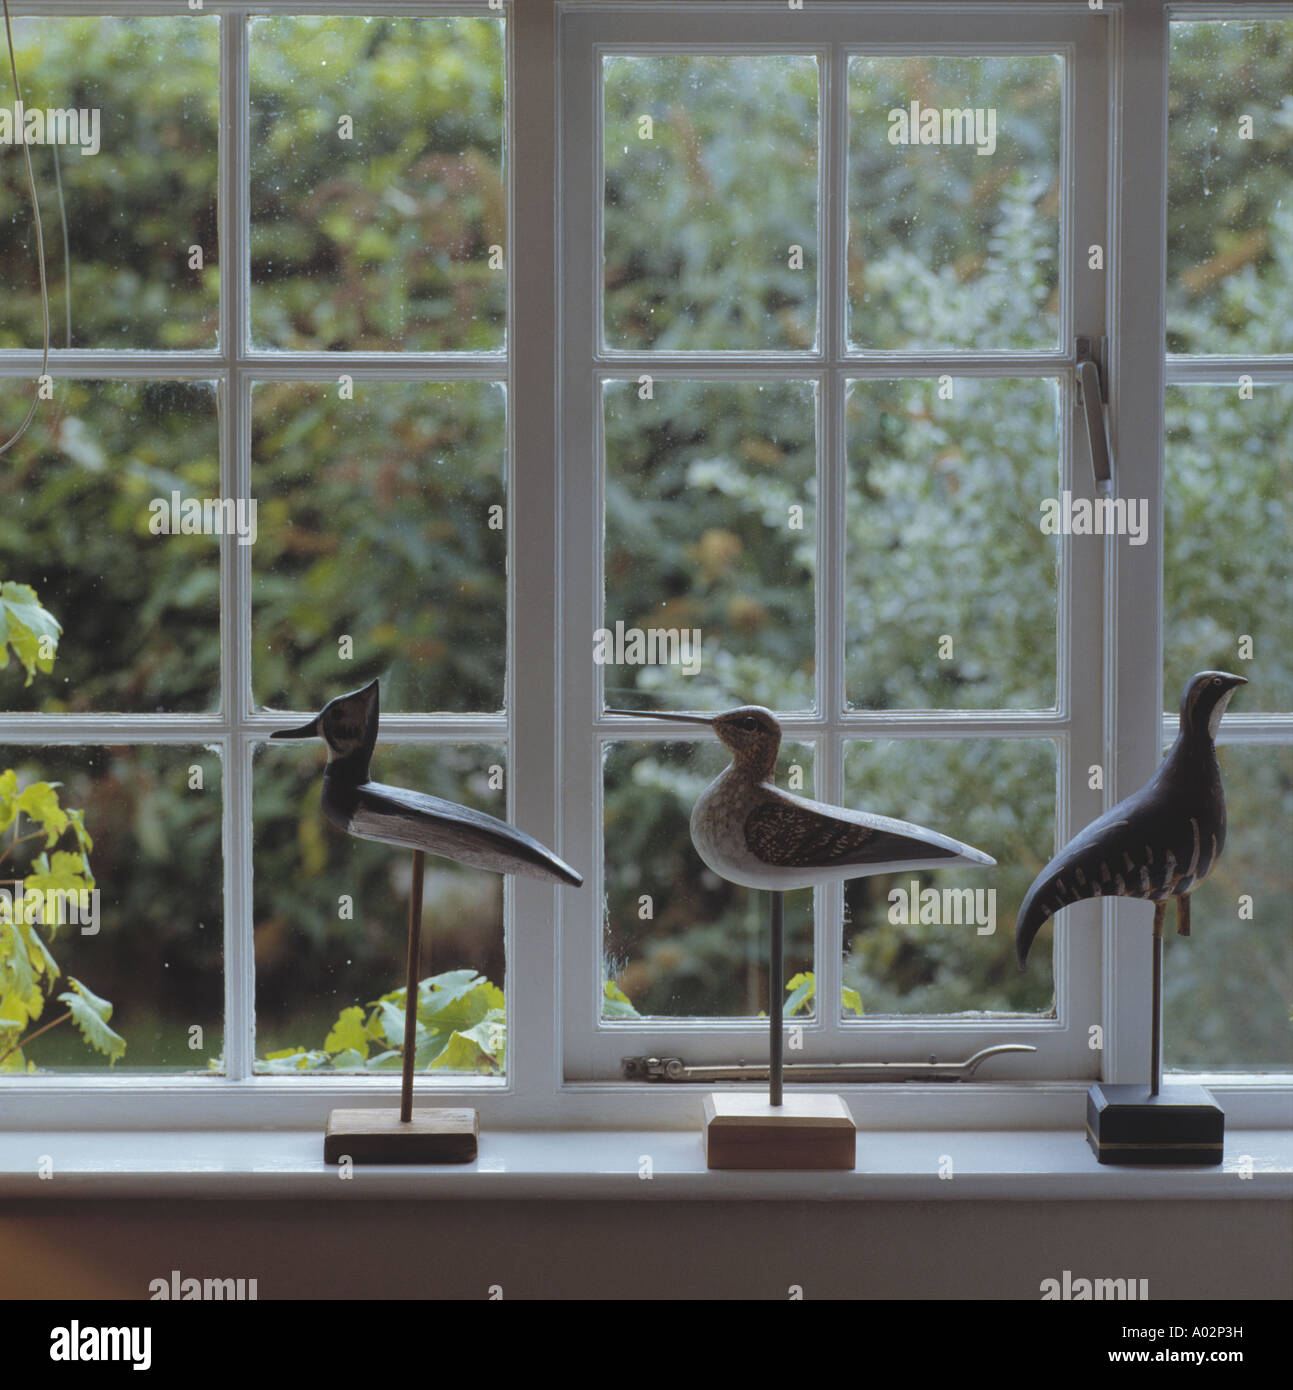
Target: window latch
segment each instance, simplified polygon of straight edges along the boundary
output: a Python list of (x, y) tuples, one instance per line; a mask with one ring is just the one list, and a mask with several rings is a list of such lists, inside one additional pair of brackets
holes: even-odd
[(1096, 490), (1101, 497), (1111, 497), (1113, 493), (1112, 458), (1105, 407), (1108, 401), (1106, 356), (1107, 338), (1077, 337), (1075, 354), (1078, 402), (1083, 414)]
[[(970, 1080), (982, 1062), (989, 1057), (1006, 1053), (1036, 1052), (1035, 1046), (1022, 1044), (999, 1044), (983, 1048), (962, 1062), (940, 1062), (934, 1055), (924, 1062), (812, 1063), (789, 1063), (784, 1066), (785, 1079), (808, 1083), (819, 1082), (830, 1084), (880, 1082), (957, 1082)], [(678, 1083), (755, 1082), (768, 1080), (768, 1064), (688, 1065), (679, 1057), (636, 1056), (622, 1058), (621, 1073), (623, 1080)]]

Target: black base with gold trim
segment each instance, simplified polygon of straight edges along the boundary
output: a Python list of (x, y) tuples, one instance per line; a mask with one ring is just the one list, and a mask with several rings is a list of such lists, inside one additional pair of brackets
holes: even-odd
[(1157, 1096), (1150, 1094), (1149, 1084), (1123, 1085), (1096, 1083), (1087, 1093), (1086, 1138), (1100, 1164), (1216, 1166), (1222, 1162), (1224, 1135), (1224, 1112), (1205, 1087), (1191, 1084), (1164, 1085)]

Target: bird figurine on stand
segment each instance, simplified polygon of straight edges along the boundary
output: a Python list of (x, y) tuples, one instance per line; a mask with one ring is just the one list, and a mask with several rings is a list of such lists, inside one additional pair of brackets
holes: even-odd
[(1153, 901), (1150, 1077), (1147, 1085), (1094, 1084), (1087, 1099), (1087, 1137), (1100, 1162), (1149, 1163), (1220, 1163), (1225, 1116), (1209, 1093), (1199, 1086), (1174, 1086), (1163, 1096), (1161, 1050), (1163, 928), (1169, 900), (1176, 899), (1178, 935), (1190, 935), (1190, 894), (1214, 869), (1225, 844), (1226, 810), (1214, 740), (1233, 692), (1247, 679), (1222, 671), (1202, 671), (1190, 678), (1181, 697), (1179, 736), (1151, 779), (1139, 790), (1105, 812), (1069, 842), (1043, 869), (1027, 892), (1016, 919), (1015, 942), (1020, 969), (1024, 968), (1034, 938), (1047, 920), (1072, 902), (1107, 895)]
[(443, 799), (369, 780), (370, 761), (379, 733), (379, 683), (375, 680), (362, 689), (335, 698), (306, 725), (270, 734), (273, 739), (323, 738), (329, 752), (321, 794), (325, 817), (346, 834), (413, 850), (413, 860), (408, 942), (401, 1106), (398, 1119), (392, 1110), (336, 1110), (330, 1113), (325, 1141), (325, 1161), (335, 1163), (348, 1154), (353, 1161), (414, 1163), (471, 1161), (477, 1155), (478, 1119), (474, 1109), (413, 1109), (412, 1100), (416, 1034), (424, 856), (430, 853), (473, 867), (580, 886), (582, 877), (536, 839), (491, 816)]
[(711, 870), (728, 881), (772, 894), (768, 979), (770, 1042), (769, 1089), (766, 1099), (733, 1092), (713, 1094), (705, 1099), (707, 1164), (711, 1168), (853, 1168), (855, 1160), (855, 1124), (840, 1096), (783, 1095), (783, 899), (785, 892), (824, 883), (898, 871), (966, 865), (994, 866), (992, 857), (945, 835), (899, 820), (822, 803), (780, 790), (772, 780), (782, 734), (775, 716), (764, 707), (747, 704), (713, 717), (607, 708), (609, 714), (675, 721), (712, 728), (732, 756), (731, 764), (698, 796), (689, 823), (695, 851)]

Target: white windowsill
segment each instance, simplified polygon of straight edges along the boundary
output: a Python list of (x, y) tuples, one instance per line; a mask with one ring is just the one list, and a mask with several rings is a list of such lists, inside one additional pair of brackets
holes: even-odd
[[(1097, 1164), (1080, 1131), (946, 1132), (858, 1132), (856, 1168), (851, 1173), (707, 1172), (700, 1135), (693, 1131), (482, 1132), (478, 1160), (464, 1165), (402, 1167), (356, 1165), (349, 1180), (323, 1161), (320, 1131), (173, 1131), (8, 1133), (0, 1134), (0, 1199), (52, 1198), (358, 1199), (783, 1200), (983, 1200), (1286, 1199), (1293, 1195), (1293, 1135), (1282, 1131), (1238, 1130), (1226, 1134), (1224, 1163), (1219, 1167), (1116, 1167)], [(945, 1154), (952, 1159), (952, 1178), (938, 1176)], [(42, 1180), (37, 1169), (47, 1154), (53, 1175)], [(640, 1176), (644, 1158), (650, 1158), (652, 1177)]]

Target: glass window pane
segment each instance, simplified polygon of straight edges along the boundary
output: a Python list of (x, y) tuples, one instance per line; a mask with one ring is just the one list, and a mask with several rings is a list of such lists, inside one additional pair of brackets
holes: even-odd
[[(608, 383), (603, 394), (607, 458), (604, 644), (593, 655), (603, 663), (607, 703), (640, 707), (721, 709), (748, 702), (781, 709), (808, 709), (814, 705), (814, 582), (816, 563), (815, 387), (808, 382), (719, 384), (659, 380), (645, 402), (637, 381)], [(634, 651), (634, 632), (657, 644)]]
[(817, 59), (808, 55), (745, 56), (669, 55), (604, 57), (604, 287), (606, 345), (618, 349), (809, 349), (816, 341), (818, 82)]
[(884, 350), (985, 349), (1053, 349), (1059, 346), (1059, 266), (1063, 60), (1057, 55), (994, 57), (856, 56), (849, 60), (849, 343), (856, 348)]
[(250, 22), (251, 118), (251, 316), (254, 344), (291, 349), (476, 351), (502, 348), (506, 320), (503, 24), (494, 18), (437, 18), (274, 16)]
[(950, 384), (951, 400), (941, 399), (939, 380), (868, 380), (849, 383), (846, 422), (848, 459), (846, 528), (845, 655), (847, 697), (851, 708), (1051, 708), (1055, 707), (1058, 537), (1042, 533), (1043, 500), (1060, 498), (1059, 384), (1053, 379), (957, 378)]
[(1173, 386), (1166, 393), (1164, 701), (1172, 713), (1190, 676), (1200, 669), (1224, 669), (1246, 676), (1251, 683), (1237, 694), (1231, 708), (1237, 713), (1286, 712), (1293, 708), (1293, 609), (1287, 601), (1289, 551), (1293, 532), (1293, 385), (1253, 384), (1250, 399), (1234, 384)]
[(1168, 143), (1167, 348), (1172, 352), (1269, 354), (1293, 352), (1293, 81), (1293, 18), (1253, 20), (1173, 22), (1171, 29)]
[(1202, 1070), (1293, 1070), (1293, 1047), (1289, 1025), (1293, 993), (1293, 870), (1288, 849), (1293, 839), (1293, 747), (1223, 744), (1218, 751), (1227, 806), (1227, 842), (1217, 867), (1191, 895), (1191, 936), (1183, 939), (1175, 932), (1175, 909), (1169, 906), (1165, 935), (1163, 1051), (1167, 1068)]
[(857, 991), (864, 1017), (887, 1014), (1038, 1013), (1051, 1010), (1054, 990), (1049, 936), (1030, 957), (1028, 971), (1018, 970), (1013, 943), (1014, 917), (1028, 887), (1054, 852), (1056, 815), (1056, 745), (1045, 739), (858, 740), (845, 745), (845, 802), (851, 807), (910, 821), (967, 842), (998, 860), (994, 868), (959, 867), (856, 879), (845, 886), (844, 985)]
[(258, 501), (258, 539), (253, 551), (253, 687), (260, 704), (310, 710), (382, 673), (384, 711), (496, 712), (503, 707), (507, 625), (505, 499), (505, 393), (501, 384), (468, 382), (437, 384), (357, 381), (351, 399), (343, 399), (337, 384), (260, 383), (253, 392), (253, 485)]
[[(75, 892), (88, 912), (73, 922), (70, 898), (49, 898), (48, 922), (63, 914), (63, 925), (32, 927), (56, 962), (57, 976), (31, 967), (45, 955), (28, 937), (24, 949), (16, 943), (12, 928), (0, 924), (0, 1051), (0, 1070), (13, 1070), (25, 1062), (40, 1070), (107, 1072), (113, 1043), (86, 1011), (88, 1005), (126, 1045), (114, 1071), (207, 1071), (220, 1066), (223, 1050), (222, 770), (219, 755), (211, 749), (179, 746), (41, 747), (8, 745), (0, 750), (0, 877), (22, 882), (24, 902), (32, 892)], [(70, 1010), (58, 995), (78, 992), (74, 980), (88, 991), (78, 1019), (62, 1019)], [(89, 842), (79, 842), (75, 827), (58, 819), (78, 810)], [(96, 1038), (110, 1053), (99, 1052), (86, 1038)]]
[[(0, 474), (0, 581), (28, 586), (63, 628), (50, 672), (37, 672), (29, 686), (17, 660), (0, 669), (0, 706), (12, 711), (157, 713), (213, 711), (219, 704), (220, 526), (238, 527), (238, 515), (221, 506), (216, 391), (207, 383), (57, 380), (52, 401), (40, 405), (28, 433), (4, 458)], [(7, 437), (21, 421), (30, 404), (29, 385), (9, 379), (0, 388), (0, 433)]]
[[(324, 755), (320, 744), (257, 745), (254, 755), (254, 900), (258, 1071), (400, 1071), (412, 854), (406, 850), (345, 835), (323, 819), (320, 798)], [(496, 1075), (505, 1069), (503, 877), (432, 855), (425, 860), (420, 981), (459, 971), (454, 981), (440, 981), (454, 995), (438, 1002), (430, 988), (420, 1018), (418, 1069)], [(506, 818), (505, 751), (499, 745), (416, 745), (379, 743), (372, 760), (376, 779), (427, 793)], [(394, 990), (402, 993), (392, 1013), (379, 1005)]]
[[(213, 15), (177, 17), (14, 18), (12, 24), (28, 129), (44, 143), (29, 145), (43, 220), (53, 346), (101, 349), (207, 349), (217, 346), (220, 254), (217, 239), (218, 21)], [(17, 149), (5, 150), (0, 179), (0, 348), (39, 348), (43, 332), (35, 233), (25, 161)], [(76, 129), (59, 114), (75, 110)], [(3, 61), (6, 93), (10, 89), (7, 55)]]
[[(690, 809), (701, 792), (726, 766), (731, 757), (715, 739), (702, 742), (607, 741), (603, 756), (605, 863), (602, 1018), (609, 1021), (633, 1016), (727, 1018), (767, 1016), (768, 895), (733, 885), (713, 874), (698, 856), (689, 836)], [(804, 890), (786, 894), (784, 925), (786, 984), (799, 972), (812, 970), (812, 891)], [(774, 776), (778, 786), (813, 796), (813, 748), (805, 743), (783, 742)]]

